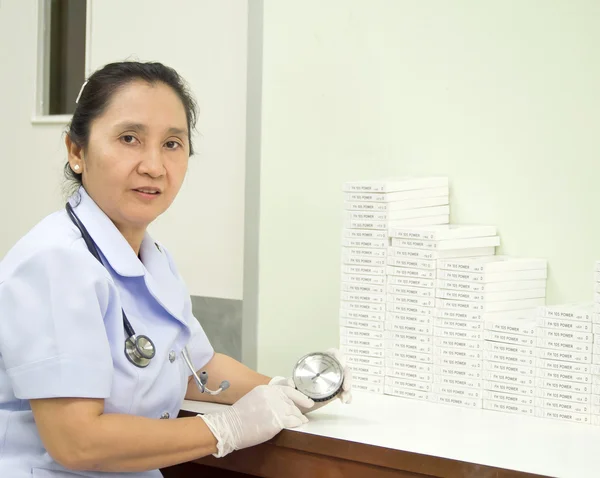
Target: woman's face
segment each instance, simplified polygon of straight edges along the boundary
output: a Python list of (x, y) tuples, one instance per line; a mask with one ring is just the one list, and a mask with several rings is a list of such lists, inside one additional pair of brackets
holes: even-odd
[(119, 89), (113, 96), (104, 112), (91, 123), (89, 142), (82, 161), (82, 179), (85, 190), (121, 231), (144, 229), (170, 206), (180, 189), (187, 170), (189, 154), (189, 134), (184, 106), (175, 92), (168, 86), (162, 83), (149, 84), (143, 81), (134, 81)]

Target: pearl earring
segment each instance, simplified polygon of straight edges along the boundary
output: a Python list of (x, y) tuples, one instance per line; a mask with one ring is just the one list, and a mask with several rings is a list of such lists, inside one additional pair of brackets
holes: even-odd
[(77, 171), (81, 168), (80, 167), (77, 163), (76, 166), (75, 164), (73, 168), (76, 172)]

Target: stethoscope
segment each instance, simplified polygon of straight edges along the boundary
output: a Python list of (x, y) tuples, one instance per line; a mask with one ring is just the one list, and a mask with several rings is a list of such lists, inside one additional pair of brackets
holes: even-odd
[[(122, 308), (122, 315), (124, 328), (126, 335), (124, 351), (127, 358), (136, 367), (143, 368), (147, 367), (156, 354), (156, 349), (152, 340), (147, 335), (137, 335), (128, 319), (124, 310)], [(202, 393), (208, 393), (215, 396), (230, 387), (229, 381), (223, 381), (217, 390), (213, 391), (207, 388), (206, 384), (208, 380), (208, 374), (205, 370), (198, 375), (192, 362), (186, 346), (181, 353), (184, 361), (190, 370), (198, 387)], [(81, 222), (75, 213), (70, 203), (66, 203), (66, 210), (70, 218), (79, 230), (88, 249), (95, 258), (104, 266), (100, 257), (98, 250), (86, 228)]]

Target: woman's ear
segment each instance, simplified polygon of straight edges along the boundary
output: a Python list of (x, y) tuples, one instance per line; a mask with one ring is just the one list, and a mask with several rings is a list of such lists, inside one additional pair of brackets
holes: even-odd
[(83, 172), (84, 164), (84, 155), (83, 148), (75, 143), (67, 133), (65, 136), (65, 144), (67, 149), (68, 157), (68, 161), (71, 168), (75, 173), (80, 174)]

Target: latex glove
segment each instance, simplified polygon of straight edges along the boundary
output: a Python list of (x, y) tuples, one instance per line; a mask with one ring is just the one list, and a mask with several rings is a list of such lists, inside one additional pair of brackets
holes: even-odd
[[(336, 348), (331, 348), (324, 353), (331, 355), (339, 361), (343, 368), (344, 372), (344, 379), (341, 393), (336, 396), (345, 404), (351, 403), (352, 399), (351, 389), (352, 385), (352, 371), (346, 364), (344, 355)], [(270, 380), (269, 385), (284, 385), (295, 388), (295, 385), (292, 378), (288, 378), (280, 376), (276, 376)], [(309, 409), (300, 408), (303, 413), (316, 410), (330, 402), (319, 402)]]
[(233, 451), (262, 443), (274, 437), (284, 428), (293, 428), (308, 422), (307, 418), (303, 416), (298, 407), (311, 407), (315, 403), (299, 391), (286, 386), (261, 385), (255, 388), (248, 393), (234, 404), (221, 412), (197, 416), (203, 419), (217, 440), (217, 453), (213, 456), (222, 457)]

